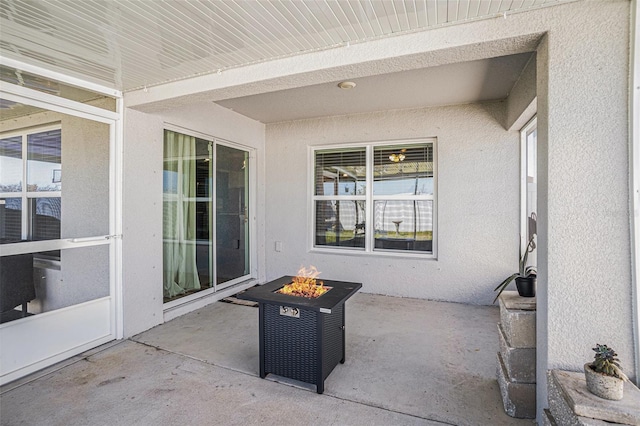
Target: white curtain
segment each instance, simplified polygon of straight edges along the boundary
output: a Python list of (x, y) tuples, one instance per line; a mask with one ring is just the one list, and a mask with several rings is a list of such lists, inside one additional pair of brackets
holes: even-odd
[[(164, 156), (165, 160), (165, 194), (163, 228), (164, 247), (163, 251), (164, 271), (164, 297), (171, 297), (201, 288), (196, 261), (196, 166), (195, 162), (196, 152), (196, 141), (193, 137), (165, 130)], [(169, 193), (166, 192), (169, 185)], [(168, 186), (167, 181), (171, 182)]]

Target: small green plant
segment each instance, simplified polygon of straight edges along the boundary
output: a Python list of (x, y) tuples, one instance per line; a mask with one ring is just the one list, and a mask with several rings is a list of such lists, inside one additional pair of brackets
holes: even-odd
[(528, 254), (533, 251), (536, 247), (534, 239), (536, 234), (532, 234), (529, 240), (526, 248), (522, 256), (519, 261), (519, 271), (511, 275), (498, 285), (494, 290), (498, 292), (493, 302), (494, 304), (504, 289), (514, 280), (519, 277), (526, 277), (533, 276), (537, 275), (537, 270), (535, 266), (527, 266)]
[(596, 344), (596, 348), (592, 348), (595, 352), (595, 359), (590, 365), (593, 370), (609, 376), (620, 378), (624, 381), (628, 381), (628, 378), (622, 371), (617, 358), (617, 353), (606, 345)]

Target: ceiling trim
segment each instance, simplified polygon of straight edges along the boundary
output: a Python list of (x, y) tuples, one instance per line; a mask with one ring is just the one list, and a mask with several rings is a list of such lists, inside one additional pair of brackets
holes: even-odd
[(46, 69), (52, 69), (94, 83), (128, 92), (211, 74), (245, 68), (257, 64), (328, 51), (339, 51), (383, 40), (428, 32), (430, 38), (438, 38), (437, 33), (447, 28), (491, 21), (511, 19), (519, 15), (580, 0), (327, 0), (321, 1), (277, 0), (252, 1), (240, 0), (209, 0), (187, 1), (165, 0), (143, 1), (91, 1), (81, 0), (47, 1), (3, 0), (0, 4), (1, 55)]
[(424, 32), (383, 39), (348, 47), (264, 62), (258, 64), (160, 85), (126, 93), (124, 106), (151, 113), (198, 102), (217, 101), (226, 99), (259, 94), (349, 79), (489, 58), (535, 51), (545, 32), (538, 32), (490, 40), (478, 43), (475, 33), (457, 30), (455, 26), (449, 26), (435, 37), (433, 32)]
[(120, 98), (123, 96), (122, 92), (116, 89), (65, 74), (65, 73), (56, 71), (30, 64), (4, 56), (0, 56), (0, 65), (16, 69), (40, 76), (76, 87), (92, 91), (101, 94), (116, 98)]
[(0, 91), (2, 98), (13, 102), (22, 103), (44, 109), (52, 110), (63, 113), (68, 113), (68, 110), (73, 110), (75, 115), (79, 117), (101, 122), (111, 124), (121, 118), (119, 113), (110, 111), (84, 103), (62, 98), (25, 87), (4, 82), (0, 82)]

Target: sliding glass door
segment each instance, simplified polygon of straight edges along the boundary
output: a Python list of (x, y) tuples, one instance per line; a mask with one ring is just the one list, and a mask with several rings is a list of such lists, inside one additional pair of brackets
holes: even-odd
[(248, 152), (219, 144), (216, 149), (216, 281), (220, 289), (237, 282), (239, 278), (249, 275), (249, 251), (248, 212), (249, 208), (248, 197), (248, 163), (249, 157)]
[(166, 130), (164, 140), (164, 231), (164, 275), (163, 286), (165, 303), (183, 303), (189, 299), (213, 292), (247, 279), (250, 275), (248, 203), (249, 161), (248, 151), (212, 140)]

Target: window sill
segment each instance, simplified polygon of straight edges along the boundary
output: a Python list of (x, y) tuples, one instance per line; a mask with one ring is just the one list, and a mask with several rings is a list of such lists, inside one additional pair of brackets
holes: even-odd
[(329, 248), (313, 247), (308, 251), (311, 253), (334, 255), (343, 256), (378, 257), (398, 258), (422, 260), (432, 260), (437, 261), (438, 259), (435, 253), (431, 252), (413, 252), (384, 250), (386, 251), (378, 250), (370, 251), (368, 252), (360, 249), (348, 248), (341, 248), (337, 249)]

